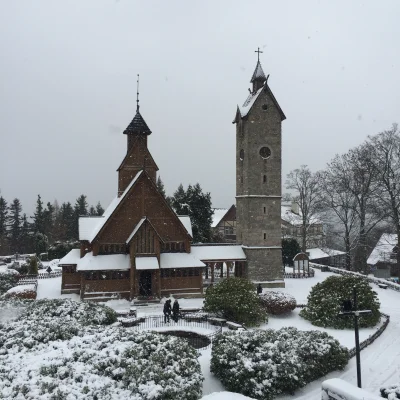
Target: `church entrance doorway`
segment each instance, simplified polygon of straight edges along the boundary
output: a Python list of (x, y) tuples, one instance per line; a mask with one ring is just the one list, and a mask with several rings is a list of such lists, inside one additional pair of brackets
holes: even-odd
[(151, 271), (142, 271), (140, 272), (139, 285), (139, 294), (142, 296), (151, 296), (152, 294), (152, 275)]

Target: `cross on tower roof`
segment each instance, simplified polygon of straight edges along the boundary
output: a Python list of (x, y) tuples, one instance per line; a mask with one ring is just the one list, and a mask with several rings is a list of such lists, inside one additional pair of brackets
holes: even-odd
[(254, 52), (258, 53), (258, 63), (259, 61), (259, 57), (260, 53), (264, 53), (263, 52), (262, 50), (261, 52), (259, 47), (257, 48), (259, 49)]

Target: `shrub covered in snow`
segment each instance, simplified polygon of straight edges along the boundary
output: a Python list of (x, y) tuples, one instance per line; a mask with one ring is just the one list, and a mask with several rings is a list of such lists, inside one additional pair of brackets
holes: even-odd
[(268, 313), (276, 315), (287, 313), (295, 309), (296, 305), (296, 299), (291, 295), (287, 293), (280, 291), (268, 291), (260, 295), (260, 299), (261, 305), (265, 308)]
[(0, 354), (6, 353), (9, 348), (14, 347), (19, 349), (36, 347), (39, 343), (47, 343), (53, 340), (66, 340), (84, 332), (84, 327), (90, 325), (108, 325), (116, 321), (116, 315), (114, 311), (106, 306), (90, 303), (80, 303), (67, 299), (65, 300), (56, 299), (52, 300), (40, 300), (28, 303), (21, 313), (17, 320), (0, 326)]
[(231, 278), (223, 280), (217, 284), (208, 288), (205, 295), (204, 310), (231, 321), (248, 325), (249, 326), (256, 325), (267, 321), (267, 315), (265, 311), (261, 306), (258, 296), (255, 291), (254, 286), (249, 280), (241, 278)]
[(344, 300), (353, 300), (353, 288), (355, 287), (357, 292), (358, 310), (372, 310), (372, 315), (359, 317), (359, 327), (369, 327), (374, 326), (380, 321), (380, 311), (379, 313), (380, 304), (376, 292), (373, 291), (366, 280), (358, 277), (348, 276), (332, 276), (314, 286), (309, 294), (307, 307), (300, 311), (300, 315), (311, 322), (313, 325), (341, 329), (347, 328), (351, 329), (355, 326), (352, 318), (341, 318), (337, 316), (341, 309)]
[(49, 399), (109, 399), (113, 398), (139, 400), (175, 399), (196, 400), (201, 397), (202, 377), (196, 351), (184, 341), (178, 339), (147, 332), (128, 331), (118, 327), (98, 328), (100, 327), (88, 327), (83, 337), (76, 336), (67, 341), (55, 341), (18, 352), (13, 348), (0, 357), (3, 366), (0, 370), (0, 394), (6, 398)]
[(0, 295), (4, 294), (5, 293), (10, 289), (16, 285), (18, 281), (19, 274), (11, 273), (7, 270), (8, 271), (0, 272)]
[(340, 345), (338, 341), (324, 332), (318, 331), (300, 331), (295, 328), (283, 328), (278, 331), (270, 330), (264, 331), (226, 332), (215, 339), (212, 349), (211, 370), (221, 381), (227, 390), (238, 392), (244, 395), (258, 399), (268, 400), (281, 393), (292, 393), (309, 382), (323, 376), (332, 371), (344, 368), (348, 361), (348, 350)]
[(380, 390), (381, 397), (386, 398), (390, 400), (400, 399), (400, 384), (394, 384), (396, 385), (384, 386), (386, 387), (381, 387)]
[(153, 333), (143, 333), (114, 326), (107, 326), (116, 320), (114, 311), (102, 305), (86, 303), (79, 303), (69, 300), (40, 300), (35, 302), (21, 301), (2, 301), (2, 305), (7, 304), (24, 308), (17, 320), (0, 325), (0, 398), (53, 399), (108, 399), (112, 398), (137, 400), (180, 399), (196, 400), (201, 396), (202, 378), (196, 352), (186, 341)]

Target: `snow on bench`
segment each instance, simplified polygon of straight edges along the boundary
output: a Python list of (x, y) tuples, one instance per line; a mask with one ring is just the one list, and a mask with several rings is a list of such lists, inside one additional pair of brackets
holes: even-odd
[(388, 288), (388, 285), (387, 284), (379, 283), (377, 284), (379, 288), (386, 289)]
[(243, 330), (243, 326), (239, 324), (233, 322), (227, 321), (226, 323), (227, 327), (231, 330), (239, 330), (241, 327)]
[(207, 320), (211, 323), (209, 324), (220, 326), (225, 326), (227, 322), (227, 320), (222, 318), (212, 317), (211, 317)]

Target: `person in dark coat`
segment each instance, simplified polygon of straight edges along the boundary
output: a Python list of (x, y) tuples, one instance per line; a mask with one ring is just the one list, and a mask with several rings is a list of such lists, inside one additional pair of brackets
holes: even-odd
[(179, 315), (179, 311), (180, 309), (179, 304), (177, 299), (175, 299), (172, 309), (172, 313), (173, 317), (172, 317), (175, 322), (178, 322)]
[(164, 316), (164, 321), (165, 323), (170, 322), (171, 308), (171, 300), (169, 299), (165, 302), (163, 310)]
[(257, 292), (258, 296), (260, 294), (262, 294), (263, 290), (262, 285), (261, 287), (261, 283), (259, 283), (257, 287)]

